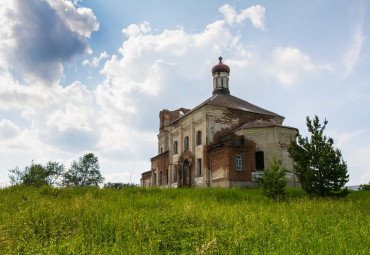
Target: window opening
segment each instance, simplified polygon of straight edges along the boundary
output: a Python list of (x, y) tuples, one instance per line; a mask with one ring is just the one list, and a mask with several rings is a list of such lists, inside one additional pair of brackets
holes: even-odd
[(256, 170), (263, 170), (264, 168), (264, 152), (262, 151), (257, 151), (255, 152), (256, 166)]
[(187, 135), (184, 140), (184, 150), (189, 150), (189, 138)]
[(201, 145), (201, 135), (202, 135), (201, 131), (197, 131), (197, 137), (196, 141), (197, 145)]
[(201, 159), (197, 159), (197, 176), (202, 176), (202, 160)]
[(241, 171), (242, 171), (242, 156), (240, 155), (236, 155), (236, 170)]
[(174, 154), (177, 154), (178, 152), (178, 143), (176, 140), (174, 143)]

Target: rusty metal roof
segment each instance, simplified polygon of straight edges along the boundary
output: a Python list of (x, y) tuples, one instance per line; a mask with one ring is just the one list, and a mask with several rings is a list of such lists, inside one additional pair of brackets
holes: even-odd
[(273, 123), (268, 121), (261, 120), (257, 120), (255, 121), (246, 123), (237, 128), (236, 130), (243, 129), (257, 128), (266, 127), (281, 127), (286, 128), (298, 130), (296, 128), (282, 125)]
[(206, 105), (212, 105), (227, 108), (239, 110), (254, 113), (270, 116), (284, 118), (284, 117), (273, 112), (269, 111), (257, 106), (250, 103), (234, 96), (225, 94), (214, 94), (213, 96), (209, 98), (199, 105), (195, 107), (184, 115), (170, 123), (167, 126), (172, 124), (185, 117), (193, 112), (198, 109)]
[(240, 110), (249, 112), (261, 114), (276, 117), (284, 117), (273, 112), (269, 111), (236, 97), (231, 95), (221, 94), (215, 94), (204, 102), (193, 109), (191, 110), (193, 111), (205, 105), (211, 105)]

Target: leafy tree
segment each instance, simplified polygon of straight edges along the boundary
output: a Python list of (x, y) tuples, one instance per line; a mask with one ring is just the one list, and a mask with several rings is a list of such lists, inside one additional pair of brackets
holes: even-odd
[(9, 176), (8, 174), (10, 181), (11, 185), (20, 185), (24, 182), (22, 181), (24, 173), (24, 172), (21, 171), (18, 166), (16, 168), (12, 169), (9, 170)]
[(89, 153), (79, 158), (78, 162), (74, 161), (71, 166), (69, 170), (64, 174), (63, 178), (63, 182), (64, 186), (79, 186), (83, 187), (88, 186), (97, 186), (102, 183), (104, 179), (101, 174), (99, 169), (100, 169), (97, 156), (96, 158), (93, 153)]
[(302, 187), (307, 193), (322, 196), (330, 196), (334, 195), (339, 196), (344, 196), (349, 193), (347, 189), (341, 190), (348, 181), (347, 166), (339, 149), (333, 147), (334, 142), (333, 139), (324, 135), (324, 131), (328, 122), (326, 119), (322, 126), (316, 114), (315, 117), (312, 121), (307, 115), (306, 124), (311, 135), (310, 139), (307, 137), (303, 138), (299, 133), (297, 141), (292, 141), (288, 148), (290, 156), (295, 162), (294, 169), (296, 175), (300, 182)]
[(359, 190), (366, 191), (364, 190), (369, 191), (370, 191), (370, 182), (367, 184), (362, 184), (359, 186)]
[(63, 165), (56, 162), (48, 162), (45, 167), (40, 164), (36, 164), (32, 161), (31, 165), (26, 167), (22, 172), (17, 166), (15, 169), (9, 170), (10, 174), (9, 175), (10, 181), (12, 185), (20, 185), (40, 187), (46, 185), (52, 185), (57, 184), (57, 179), (61, 176), (64, 169)]
[(285, 175), (285, 168), (280, 166), (280, 163), (277, 161), (276, 154), (273, 159), (270, 163), (270, 169), (265, 169), (261, 179), (259, 181), (263, 190), (263, 194), (267, 197), (276, 200), (280, 200), (285, 198), (286, 192), (285, 194), (285, 189), (287, 182)]
[(52, 161), (48, 162), (44, 168), (46, 173), (46, 180), (48, 185), (50, 186), (55, 185), (59, 186), (61, 184), (60, 182), (63, 175), (63, 173), (65, 169), (64, 165), (57, 162), (50, 162)]

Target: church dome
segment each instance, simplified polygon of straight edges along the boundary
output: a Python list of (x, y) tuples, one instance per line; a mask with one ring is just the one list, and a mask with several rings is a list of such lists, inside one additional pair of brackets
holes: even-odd
[(216, 72), (225, 72), (230, 73), (230, 68), (229, 66), (222, 63), (222, 57), (219, 57), (219, 63), (212, 68), (212, 74)]

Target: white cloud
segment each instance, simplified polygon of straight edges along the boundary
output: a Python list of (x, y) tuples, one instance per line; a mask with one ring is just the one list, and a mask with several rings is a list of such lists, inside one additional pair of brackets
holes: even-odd
[(38, 86), (27, 86), (21, 85), (9, 72), (0, 72), (0, 110), (5, 110), (16, 109), (23, 110), (32, 108), (33, 109), (40, 109), (54, 103), (55, 97), (48, 95), (49, 94), (44, 92), (50, 91)]
[(69, 103), (67, 103), (65, 111), (58, 110), (52, 113), (49, 117), (46, 124), (51, 127), (53, 126), (57, 127), (60, 132), (63, 132), (69, 129), (74, 129), (88, 131), (92, 131), (88, 120), (90, 116), (82, 109)]
[(49, 4), (56, 12), (61, 19), (71, 31), (75, 32), (85, 37), (90, 37), (93, 31), (98, 31), (99, 27), (99, 24), (91, 9), (83, 7), (76, 8), (75, 6), (78, 2), (73, 3), (68, 1), (58, 0), (46, 0)]
[(145, 21), (138, 25), (136, 24), (132, 24), (130, 25), (126, 28), (122, 29), (122, 33), (128, 36), (129, 37), (134, 37), (138, 36), (142, 34), (146, 34), (150, 32), (151, 31), (150, 24), (149, 22)]
[(20, 130), (16, 125), (16, 124), (6, 119), (4, 119), (0, 121), (0, 138), (3, 139), (11, 139), (19, 135), (20, 134)]
[(237, 14), (237, 13), (233, 7), (228, 4), (225, 5), (219, 8), (219, 11), (224, 15), (225, 21), (228, 24), (233, 24), (234, 22), (238, 23), (242, 23), (245, 19), (249, 18), (251, 21), (254, 27), (263, 30), (265, 30), (264, 24), (265, 16), (265, 8), (259, 5), (249, 7), (249, 8), (242, 10), (241, 10), (240, 14)]
[(89, 65), (96, 67), (98, 66), (101, 60), (109, 57), (109, 56), (106, 51), (105, 51), (101, 53), (99, 57), (94, 57), (92, 61), (91, 62), (88, 60), (87, 59), (82, 62), (83, 67), (84, 66)]
[(323, 70), (332, 70), (331, 65), (327, 64), (319, 65), (321, 64), (316, 65), (312, 63), (310, 57), (302, 52), (296, 48), (288, 48), (278, 47), (272, 51), (270, 58), (269, 68), (268, 72), (272, 74), (284, 87), (288, 87), (296, 83), (306, 74), (311, 74), (318, 71)]
[(352, 40), (349, 46), (347, 51), (344, 55), (342, 61), (345, 67), (345, 75), (347, 75), (351, 73), (354, 67), (357, 62), (360, 55), (363, 43), (365, 38), (362, 32), (362, 26), (360, 25), (355, 28), (353, 33), (352, 36)]
[(0, 46), (0, 67), (4, 70), (16, 70), (17, 77), (28, 82), (28, 84), (41, 83), (48, 85), (56, 85), (63, 72), (63, 64), (70, 62), (77, 56), (91, 52), (88, 45), (87, 39), (93, 31), (98, 30), (99, 25), (91, 9), (81, 7), (77, 8), (70, 1), (58, 0), (29, 0), (27, 1), (16, 0), (12, 1), (3, 1), (0, 6), (0, 33), (1, 37)]

